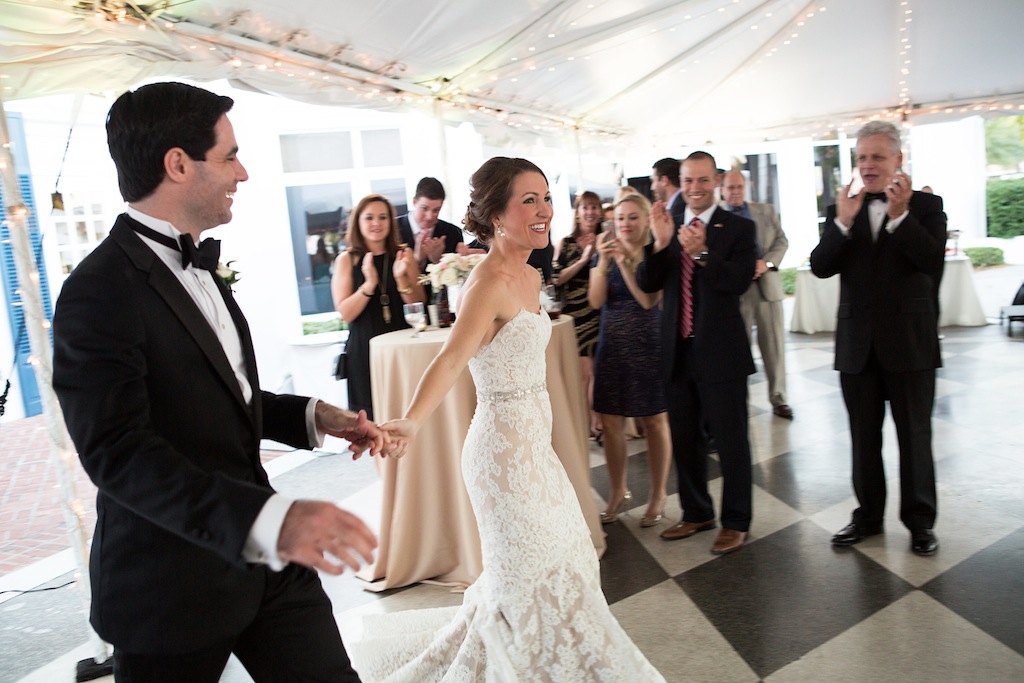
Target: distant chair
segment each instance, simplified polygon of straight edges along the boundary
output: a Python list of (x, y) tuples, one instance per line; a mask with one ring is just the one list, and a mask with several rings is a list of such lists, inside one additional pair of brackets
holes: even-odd
[(1012, 336), (1012, 325), (1015, 321), (1024, 323), (1024, 283), (1022, 283), (1015, 296), (1011, 305), (1000, 308), (1000, 325), (1005, 317), (1007, 321), (1007, 330), (1008, 336)]

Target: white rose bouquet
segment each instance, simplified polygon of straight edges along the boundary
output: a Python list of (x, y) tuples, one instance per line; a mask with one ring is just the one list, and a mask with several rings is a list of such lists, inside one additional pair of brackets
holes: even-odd
[(461, 255), (454, 253), (445, 253), (438, 263), (432, 263), (427, 265), (425, 274), (421, 275), (420, 280), (422, 284), (430, 284), (434, 290), (438, 290), (442, 287), (459, 284), (467, 278), (473, 268), (486, 256), (482, 254)]

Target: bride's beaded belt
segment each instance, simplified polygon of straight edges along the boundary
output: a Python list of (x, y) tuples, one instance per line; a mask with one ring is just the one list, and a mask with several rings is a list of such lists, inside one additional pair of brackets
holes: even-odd
[(496, 403), (520, 399), (538, 394), (546, 391), (546, 384), (542, 383), (531, 387), (515, 391), (501, 392), (485, 392), (478, 393), (477, 399), (479, 403)]

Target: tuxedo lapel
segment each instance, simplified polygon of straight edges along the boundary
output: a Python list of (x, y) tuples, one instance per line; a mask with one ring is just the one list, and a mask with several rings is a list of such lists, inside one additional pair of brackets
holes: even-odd
[(229, 287), (215, 276), (215, 282), (235, 325), (238, 334), (243, 355), (246, 373), (253, 395), (252, 407), (253, 411), (253, 418), (257, 428), (257, 433), (262, 433), (262, 416), (261, 409), (262, 403), (258, 395), (260, 391), (254, 349), (248, 324)]
[[(145, 245), (130, 226), (131, 218), (121, 214), (109, 235), (125, 252), (138, 269), (148, 273), (147, 283), (167, 304), (169, 308), (199, 347), (231, 394), (248, 414), (248, 409), (234, 373), (218, 337), (203, 314), (179, 281), (149, 247)], [(248, 327), (243, 346), (251, 349), (251, 344), (244, 343), (248, 338)], [(250, 361), (246, 358), (247, 368)]]

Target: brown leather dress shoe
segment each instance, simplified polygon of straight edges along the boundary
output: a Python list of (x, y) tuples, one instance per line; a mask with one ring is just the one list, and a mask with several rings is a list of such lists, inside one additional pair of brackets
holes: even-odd
[(732, 529), (723, 528), (720, 532), (714, 544), (711, 549), (711, 553), (721, 555), (733, 552), (739, 549), (745, 541), (746, 536), (746, 532)]
[(698, 523), (682, 521), (660, 533), (660, 538), (667, 540), (676, 540), (690, 537), (699, 532), (710, 530), (716, 527), (715, 519)]
[(788, 404), (781, 404), (773, 407), (773, 414), (782, 418), (792, 420), (794, 416), (793, 412), (791, 408)]

